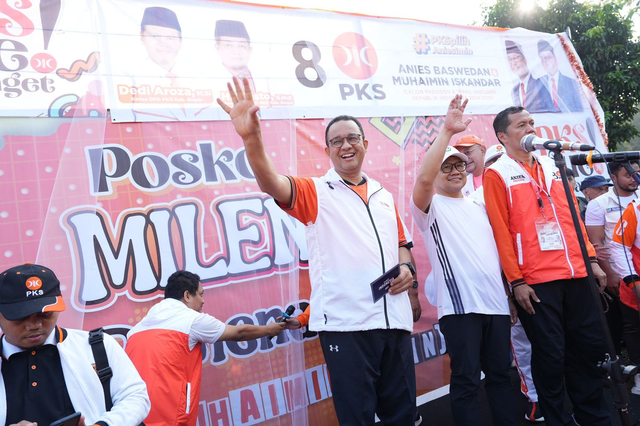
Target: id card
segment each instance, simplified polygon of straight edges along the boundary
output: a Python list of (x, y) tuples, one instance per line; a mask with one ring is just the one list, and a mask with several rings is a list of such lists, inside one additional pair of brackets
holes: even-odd
[(551, 222), (540, 218), (536, 220), (536, 231), (541, 251), (547, 251), (560, 250), (564, 249), (562, 238), (559, 226), (555, 221)]

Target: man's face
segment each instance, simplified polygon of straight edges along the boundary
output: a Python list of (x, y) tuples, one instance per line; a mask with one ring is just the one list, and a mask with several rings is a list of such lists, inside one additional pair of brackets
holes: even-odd
[(521, 112), (509, 115), (510, 123), (507, 127), (506, 131), (498, 133), (498, 137), (505, 147), (508, 152), (512, 153), (518, 150), (523, 151), (520, 142), (523, 137), (530, 134), (535, 134), (535, 123), (533, 117), (525, 110), (521, 111)]
[(474, 145), (461, 151), (468, 157), (466, 172), (471, 173), (476, 177), (481, 175), (484, 169), (484, 158), (486, 150), (484, 146), (477, 144)]
[(609, 186), (606, 185), (598, 187), (586, 188), (582, 191), (587, 201), (590, 201), (604, 194), (608, 191)]
[(507, 56), (510, 67), (513, 72), (521, 79), (525, 78), (529, 72), (526, 60), (524, 56), (518, 53), (508, 53)]
[[(460, 194), (467, 181), (467, 175), (468, 169), (465, 171), (459, 171), (455, 166), (456, 163), (463, 163), (463, 160), (455, 156), (451, 156), (443, 162), (437, 175), (435, 183), (437, 194), (452, 196), (456, 196)], [(447, 173), (442, 171), (442, 165), (452, 164), (451, 172)]]
[(49, 312), (36, 314), (17, 320), (8, 320), (0, 313), (0, 326), (8, 342), (22, 349), (30, 349), (42, 345), (55, 327), (60, 312)]
[(247, 68), (252, 50), (249, 42), (247, 39), (239, 37), (218, 37), (216, 40), (216, 48), (224, 66), (233, 71), (241, 71)]
[(201, 283), (199, 283), (198, 288), (195, 295), (186, 292), (185, 298), (183, 299), (185, 304), (190, 308), (198, 312), (202, 312), (202, 310), (204, 303), (204, 297), (203, 299), (204, 290)]
[(176, 57), (181, 47), (181, 33), (175, 29), (152, 25), (145, 25), (144, 29), (141, 34), (141, 42), (145, 47), (151, 60), (169, 72), (175, 64)]
[(543, 67), (549, 75), (554, 75), (558, 69), (557, 65), (557, 61), (554, 55), (551, 51), (544, 51), (538, 54), (542, 62)]
[[(633, 176), (624, 168), (620, 168), (616, 174), (611, 175), (612, 180), (619, 193), (624, 192), (630, 193), (634, 192), (638, 189), (638, 185), (633, 178)], [(632, 168), (637, 172), (640, 168), (637, 164), (632, 164)]]
[[(330, 158), (337, 173), (341, 176), (354, 174), (360, 171), (368, 144), (368, 140), (362, 140), (362, 136), (359, 128), (356, 123), (351, 120), (336, 121), (329, 129), (326, 139), (330, 142), (334, 140), (342, 138), (344, 142), (340, 148), (334, 148), (329, 142), (329, 146), (325, 148), (325, 151)], [(361, 140), (355, 146), (343, 139), (353, 135), (359, 135)], [(357, 184), (359, 182), (352, 182)]]
[(571, 188), (575, 191), (576, 189), (576, 182), (575, 177), (569, 176), (567, 176), (567, 180)]

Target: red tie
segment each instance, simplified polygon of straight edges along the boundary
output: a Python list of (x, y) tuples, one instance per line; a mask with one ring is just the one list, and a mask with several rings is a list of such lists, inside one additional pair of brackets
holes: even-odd
[(526, 108), (526, 95), (525, 88), (523, 83), (521, 83), (520, 87), (521, 91), (521, 95), (522, 103), (523, 108)]
[(557, 87), (556, 82), (554, 78), (551, 78), (552, 82), (552, 94), (553, 102), (555, 106), (556, 110), (559, 110), (558, 105), (558, 100)]

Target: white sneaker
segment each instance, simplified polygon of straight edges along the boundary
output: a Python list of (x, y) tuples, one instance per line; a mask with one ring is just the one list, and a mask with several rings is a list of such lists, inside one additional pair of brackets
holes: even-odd
[(634, 386), (631, 390), (631, 393), (638, 395), (640, 395), (640, 373), (634, 375)]

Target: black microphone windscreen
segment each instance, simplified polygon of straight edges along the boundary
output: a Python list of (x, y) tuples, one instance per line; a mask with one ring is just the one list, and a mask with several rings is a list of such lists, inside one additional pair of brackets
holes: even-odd
[(587, 163), (587, 158), (588, 154), (575, 154), (577, 155), (572, 155), (569, 157), (572, 165), (586, 165)]
[(285, 310), (286, 315), (291, 316), (295, 310), (295, 307), (292, 305), (291, 305), (287, 307), (286, 312)]

